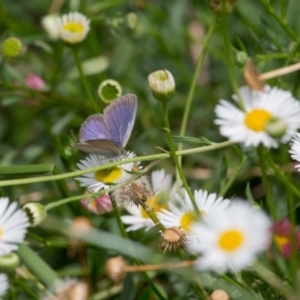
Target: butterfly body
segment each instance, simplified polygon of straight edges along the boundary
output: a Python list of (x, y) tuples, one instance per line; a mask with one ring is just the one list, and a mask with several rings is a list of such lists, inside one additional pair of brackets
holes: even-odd
[(79, 141), (74, 147), (84, 152), (101, 155), (109, 157), (122, 156), (124, 153), (124, 148), (126, 145), (130, 136), (134, 124), (137, 107), (137, 99), (135, 95), (131, 94), (127, 94), (116, 99), (110, 105), (104, 109), (103, 114), (94, 114), (87, 118), (80, 128)]

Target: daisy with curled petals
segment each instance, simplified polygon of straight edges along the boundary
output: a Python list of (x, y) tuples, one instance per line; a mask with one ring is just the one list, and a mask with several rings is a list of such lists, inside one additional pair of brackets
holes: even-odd
[(6, 294), (6, 293), (8, 289), (8, 278), (6, 274), (0, 273), (0, 297), (1, 297)]
[[(76, 180), (80, 181), (80, 186), (87, 187), (90, 191), (97, 192), (103, 189), (107, 189), (116, 184), (121, 183), (131, 178), (132, 174), (130, 174), (136, 166), (137, 162), (133, 163), (128, 163), (106, 169), (99, 170), (95, 172), (85, 174), (80, 177), (76, 178)], [(77, 165), (80, 170), (91, 168), (103, 165), (110, 163), (114, 161), (114, 159), (99, 155), (91, 154), (85, 159), (80, 161)], [(128, 152), (121, 160), (135, 157), (135, 154)]]
[[(298, 133), (293, 139), (291, 145), (291, 149), (289, 151), (290, 155), (291, 153), (291, 158), (299, 162), (300, 162), (300, 134)], [(297, 168), (299, 172), (300, 170), (300, 164), (296, 165), (295, 164), (295, 168)]]
[[(170, 202), (175, 197), (176, 185), (172, 185), (172, 175), (166, 174), (164, 170), (156, 170), (151, 173), (152, 188), (149, 183), (145, 178), (141, 178), (137, 183), (141, 188), (141, 190), (144, 190), (145, 197), (145, 201), (149, 208), (155, 213), (159, 212), (163, 208), (167, 208)], [(128, 204), (128, 201), (125, 201), (126, 204), (124, 206), (130, 215), (122, 216), (122, 222), (127, 225), (131, 225), (125, 230), (130, 231), (137, 230), (141, 228), (145, 228), (147, 230), (155, 226), (154, 222), (151, 220), (146, 212), (142, 207), (138, 205)], [(121, 199), (122, 195), (119, 190), (119, 195), (115, 195), (117, 199)], [(129, 190), (128, 193), (123, 193), (125, 198), (127, 194), (130, 196)]]
[(64, 41), (71, 44), (75, 44), (80, 42), (84, 40), (86, 37), (90, 29), (90, 24), (89, 26), (90, 21), (82, 14), (77, 12), (71, 12), (71, 13), (63, 15), (63, 16), (57, 19), (60, 38)]
[[(191, 227), (194, 222), (197, 221), (198, 217), (191, 200), (186, 190), (183, 198), (178, 194), (176, 195), (177, 203), (181, 203), (181, 206), (179, 207), (171, 203), (169, 205), (169, 209), (162, 209), (157, 215), (160, 221), (166, 228), (177, 227), (181, 229), (186, 235), (188, 242), (199, 242), (199, 237), (196, 233), (192, 231)], [(195, 200), (198, 208), (202, 216), (210, 215), (210, 213), (217, 209), (223, 211), (230, 202), (230, 201), (221, 197), (218, 198), (216, 193), (210, 194), (206, 191), (200, 190), (194, 192)]]
[(201, 243), (195, 244), (188, 244), (188, 248), (202, 255), (196, 261), (195, 267), (201, 270), (212, 270), (224, 273), (228, 270), (238, 271), (251, 266), (257, 255), (268, 248), (271, 238), (271, 222), (268, 216), (261, 210), (252, 206), (247, 202), (239, 200), (232, 200), (229, 206), (222, 211), (216, 210), (209, 215), (205, 216), (198, 222), (193, 224), (192, 228), (193, 232), (197, 232), (201, 237)]
[(18, 249), (18, 244), (23, 242), (27, 229), (27, 228), (29, 226), (27, 214), (22, 210), (17, 208), (17, 203), (15, 202), (9, 204), (9, 199), (6, 197), (1, 197), (0, 200), (0, 256), (7, 254), (13, 251)]
[[(253, 146), (256, 147), (261, 143), (267, 148), (277, 148), (280, 142), (284, 143), (288, 142), (300, 126), (300, 102), (293, 98), (290, 92), (273, 87), (266, 86), (264, 91), (259, 92), (250, 90), (247, 86), (240, 88), (241, 101), (244, 107), (244, 111), (227, 101), (222, 99), (215, 109), (217, 117), (215, 123), (220, 126), (220, 133), (231, 141), (243, 143), (247, 147)], [(238, 100), (237, 96), (233, 94), (233, 99), (237, 102)]]

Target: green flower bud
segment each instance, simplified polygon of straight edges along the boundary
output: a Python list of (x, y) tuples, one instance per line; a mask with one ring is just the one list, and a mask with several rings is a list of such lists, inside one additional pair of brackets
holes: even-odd
[(9, 58), (14, 58), (19, 56), (21, 55), (23, 51), (23, 47), (22, 43), (19, 39), (14, 37), (9, 37), (11, 38), (7, 38), (2, 44), (2, 45), (1, 49), (4, 56), (5, 57), (11, 59)]
[(248, 54), (242, 51), (238, 51), (237, 53), (236, 51), (235, 58), (235, 62), (238, 67), (243, 68), (245, 65), (250, 59), (248, 55), (246, 55)]
[(151, 73), (148, 77), (148, 82), (154, 97), (159, 101), (169, 101), (172, 96), (175, 90), (175, 81), (172, 74), (169, 71), (165, 70), (161, 70)]
[(23, 206), (23, 209), (26, 213), (29, 219), (29, 221), (31, 225), (31, 227), (35, 227), (39, 225), (46, 219), (47, 215), (46, 209), (45, 209), (44, 205), (34, 202), (30, 202), (32, 203), (27, 203), (27, 204)]
[(265, 130), (271, 137), (279, 139), (286, 133), (287, 127), (286, 123), (280, 118), (273, 117), (267, 122)]
[(138, 19), (137, 14), (133, 13), (135, 12), (131, 12), (126, 15), (126, 22), (129, 29), (133, 30), (137, 27)]
[(110, 103), (113, 100), (121, 96), (122, 94), (122, 88), (120, 84), (116, 81), (112, 79), (108, 79), (108, 80), (103, 81), (100, 85), (98, 89), (98, 94), (101, 100), (106, 103)]
[(20, 261), (19, 257), (16, 253), (12, 252), (11, 253), (0, 256), (0, 272), (4, 272), (6, 273), (14, 271), (19, 265)]

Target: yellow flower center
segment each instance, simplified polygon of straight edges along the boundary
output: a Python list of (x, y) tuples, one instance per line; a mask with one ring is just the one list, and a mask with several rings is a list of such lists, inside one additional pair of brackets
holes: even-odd
[(193, 211), (189, 211), (185, 213), (184, 213), (180, 219), (180, 224), (182, 228), (183, 229), (188, 232), (190, 231), (190, 227), (193, 222), (197, 220), (197, 214)]
[(269, 112), (263, 109), (255, 109), (248, 113), (247, 113), (245, 118), (244, 121), (248, 128), (257, 132), (264, 131), (267, 123), (271, 118), (272, 116)]
[(275, 235), (274, 238), (274, 240), (276, 244), (278, 247), (279, 248), (281, 249), (290, 242), (290, 241), (289, 237), (281, 235)]
[[(155, 196), (148, 199), (147, 199), (146, 203), (149, 207), (155, 213), (159, 212), (161, 209), (162, 208), (166, 209), (168, 208), (165, 202), (163, 201), (162, 201), (161, 197), (157, 196)], [(149, 218), (149, 217), (145, 210), (141, 207), (141, 213), (143, 218)]]
[(242, 244), (244, 240), (244, 237), (241, 231), (235, 230), (236, 229), (233, 229), (225, 231), (220, 235), (218, 243), (220, 248), (225, 251), (233, 251), (240, 247)]
[(121, 168), (117, 166), (116, 167), (108, 168), (110, 169), (99, 170), (95, 172), (95, 179), (98, 181), (105, 183), (112, 183), (119, 179), (122, 176), (123, 172), (122, 168)]
[(84, 30), (84, 26), (82, 24), (73, 22), (68, 23), (63, 25), (64, 30), (70, 31), (72, 33), (82, 33)]

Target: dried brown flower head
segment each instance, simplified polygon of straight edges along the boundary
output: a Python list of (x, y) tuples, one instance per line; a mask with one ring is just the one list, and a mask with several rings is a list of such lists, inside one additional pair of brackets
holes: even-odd
[(163, 233), (163, 240), (160, 244), (160, 248), (162, 249), (164, 253), (167, 251), (175, 252), (179, 249), (185, 248), (184, 247), (187, 239), (185, 233), (178, 227), (172, 227), (168, 229)]

